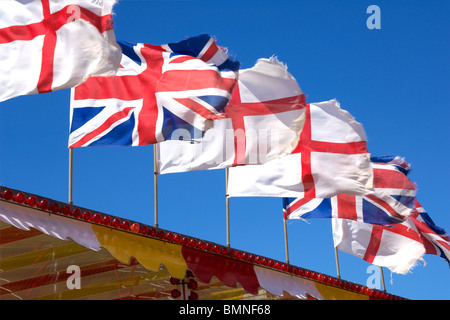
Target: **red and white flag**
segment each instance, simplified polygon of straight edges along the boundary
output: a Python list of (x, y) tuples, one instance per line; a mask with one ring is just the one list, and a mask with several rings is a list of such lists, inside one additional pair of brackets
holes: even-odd
[(343, 194), (339, 194), (331, 198), (312, 198), (309, 202), (304, 198), (283, 198), (283, 208), (285, 218), (294, 219), (319, 218), (331, 218), (333, 217), (361, 221), (367, 223), (386, 225), (401, 223), (407, 219), (413, 212), (416, 190), (416, 185), (409, 180), (407, 176), (410, 166), (403, 158), (396, 156), (386, 156), (382, 157), (372, 157), (371, 159), (374, 171), (374, 191), (363, 196), (358, 196)]
[(76, 86), (92, 75), (101, 75), (114, 74), (119, 67), (121, 56), (121, 51), (115, 40), (112, 25), (112, 10), (115, 0), (38, 0), (32, 1), (24, 0), (0, 1), (0, 71), (0, 102), (21, 95), (42, 93)]
[(204, 170), (263, 163), (289, 153), (295, 148), (302, 125), (301, 116), (305, 110), (305, 97), (294, 77), (288, 72), (286, 67), (275, 58), (258, 60), (254, 67), (247, 69), (239, 70), (238, 81), (233, 90), (231, 98), (225, 110), (224, 118), (215, 120), (212, 128), (207, 131), (201, 139), (193, 139), (190, 144), (185, 141), (191, 137), (184, 137), (183, 141), (171, 140), (156, 144), (158, 170), (160, 174), (198, 170)]
[(340, 251), (354, 255), (370, 263), (387, 268), (396, 273), (405, 274), (420, 260), (425, 253), (425, 249), (421, 241), (420, 237), (411, 221), (409, 220), (403, 223), (389, 226), (375, 225), (353, 220), (334, 218), (332, 220), (335, 247)]
[(338, 194), (362, 195), (373, 190), (373, 170), (366, 144), (366, 137), (363, 127), (346, 111), (340, 108), (340, 104), (335, 100), (307, 105), (303, 114), (303, 126), (298, 143), (292, 154), (282, 158), (273, 160), (262, 165), (231, 168), (229, 174), (228, 193), (230, 197), (295, 197), (302, 198), (306, 201), (316, 198), (328, 198)]
[(417, 201), (414, 212), (404, 223), (385, 226), (370, 224), (354, 220), (334, 218), (332, 220), (335, 247), (339, 250), (356, 256), (372, 264), (388, 268), (393, 272), (402, 274), (406, 274), (419, 260), (423, 260), (424, 254), (431, 254), (440, 256), (448, 262), (450, 258), (450, 240), (445, 231), (441, 228), (436, 226)]

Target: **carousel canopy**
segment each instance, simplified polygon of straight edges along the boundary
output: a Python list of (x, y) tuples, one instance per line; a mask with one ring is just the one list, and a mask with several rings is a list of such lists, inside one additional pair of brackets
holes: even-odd
[(200, 239), (147, 225), (16, 190), (0, 186), (0, 300), (106, 300), (123, 299), (146, 300), (260, 300), (302, 299), (335, 300), (404, 299), (397, 296), (328, 275)]

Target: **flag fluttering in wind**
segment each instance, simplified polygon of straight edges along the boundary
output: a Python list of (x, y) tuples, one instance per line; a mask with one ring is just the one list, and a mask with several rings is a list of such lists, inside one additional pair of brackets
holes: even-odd
[(325, 198), (340, 194), (362, 195), (373, 190), (373, 170), (366, 144), (367, 140), (363, 127), (346, 111), (340, 108), (340, 104), (336, 100), (324, 101), (326, 102), (308, 104), (302, 116), (302, 130), (296, 147), (291, 154), (279, 159), (273, 160), (258, 166), (243, 166), (230, 169), (228, 191), (229, 197), (296, 197), (303, 198), (307, 201), (316, 198)]
[(306, 201), (302, 198), (283, 198), (284, 213), (285, 217), (290, 219), (303, 218), (342, 218), (374, 224), (386, 225), (400, 223), (404, 221), (411, 215), (414, 208), (414, 202), (416, 191), (416, 185), (409, 180), (407, 176), (410, 166), (402, 157), (389, 156), (387, 157), (375, 157), (371, 158), (374, 172), (374, 191), (361, 196), (357, 196), (344, 194), (339, 194), (331, 198), (322, 199), (316, 198)]
[(283, 198), (285, 218), (293, 219), (332, 218), (333, 232), (335, 247), (339, 250), (356, 256), (370, 263), (387, 268), (396, 273), (405, 274), (423, 258), (424, 254), (431, 254), (440, 256), (449, 262), (450, 254), (450, 239), (446, 232), (435, 224), (415, 198), (416, 186), (407, 177), (410, 166), (403, 158), (396, 156), (372, 157), (374, 172), (374, 191), (363, 196), (354, 196), (342, 194), (330, 198), (322, 199), (316, 198), (297, 206), (297, 202), (303, 199), (289, 198)]
[(235, 85), (239, 63), (228, 56), (225, 49), (220, 48), (216, 43), (215, 39), (208, 35), (201, 35), (178, 42), (158, 46), (140, 43), (136, 44), (118, 41), (123, 52), (120, 69), (114, 77), (92, 77), (72, 90), (69, 147), (98, 146), (132, 146), (152, 144), (169, 139), (180, 139), (185, 135), (200, 136), (212, 126), (212, 121), (220, 117), (231, 96), (232, 89)]
[(112, 8), (116, 1), (104, 0), (84, 0), (72, 1), (40, 0), (32, 1), (18, 0), (16, 1), (0, 1), (0, 68), (2, 72), (0, 76), (0, 101), (23, 95), (50, 92), (58, 89), (74, 87), (86, 80), (89, 76), (114, 74), (120, 65), (121, 51), (114, 37), (112, 17)]
[(400, 224), (385, 226), (371, 224), (353, 220), (334, 218), (332, 219), (333, 227), (333, 234), (335, 246), (338, 250), (354, 255), (370, 263), (387, 268), (396, 273), (405, 274), (416, 265), (419, 260), (423, 260), (424, 254), (431, 254), (441, 256), (448, 262), (450, 257), (450, 238), (443, 229), (436, 226), (416, 200), (416, 206), (413, 214), (404, 222)]
[(450, 238), (446, 231), (442, 228), (436, 225), (425, 210), (416, 199), (415, 202), (415, 208), (410, 218), (413, 222), (419, 233), (423, 242), (427, 254), (438, 255), (448, 262), (450, 267)]
[(389, 226), (376, 225), (348, 219), (332, 218), (334, 243), (336, 248), (340, 251), (354, 255), (370, 263), (387, 268), (396, 273), (405, 274), (420, 260), (425, 253), (425, 249), (418, 233), (411, 220), (406, 221), (402, 223)]
[[(291, 152), (297, 144), (299, 134), (302, 127), (301, 116), (305, 111), (305, 97), (294, 77), (287, 71), (287, 67), (273, 57), (269, 59), (259, 59), (255, 65), (251, 68), (240, 70), (237, 84), (233, 90), (232, 96), (222, 119), (215, 120), (212, 128), (206, 132), (202, 139), (194, 140), (191, 144), (180, 141), (170, 140), (157, 144), (157, 157), (159, 173), (163, 174), (168, 173), (222, 168), (241, 165), (258, 164), (274, 159)], [(184, 140), (189, 139), (189, 134)]]

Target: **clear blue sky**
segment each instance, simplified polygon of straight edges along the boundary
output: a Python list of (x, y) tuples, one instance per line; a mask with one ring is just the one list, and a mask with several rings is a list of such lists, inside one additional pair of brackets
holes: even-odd
[[(205, 33), (216, 36), (220, 45), (228, 47), (245, 68), (253, 66), (257, 59), (275, 55), (286, 64), (307, 96), (307, 102), (318, 102), (335, 98), (363, 125), (369, 138), (368, 147), (373, 156), (399, 154), (412, 164), (410, 179), (418, 185), (417, 198), (438, 226), (450, 231), (448, 197), (450, 177), (447, 168), (449, 161), (450, 42), (448, 37), (450, 3), (446, 0), (420, 1), (380, 0), (324, 1), (283, 0), (177, 1), (123, 1), (115, 7), (115, 31), (117, 39), (134, 42), (144, 42), (158, 45)], [(48, 94), (19, 97), (0, 103), (0, 184), (62, 201), (68, 200), (68, 175), (69, 89)], [(153, 225), (153, 146), (138, 147), (94, 147), (74, 150), (74, 204)], [(159, 226), (164, 228), (226, 245), (225, 210), (225, 170), (164, 175), (159, 177)], [(276, 198), (232, 198), (230, 202), (231, 218), (231, 247), (285, 261), (281, 199)], [(336, 276), (336, 271), (330, 220), (288, 221), (290, 260), (292, 264)], [(450, 269), (441, 257), (425, 255), (426, 266), (420, 264), (407, 275), (392, 274), (384, 268), (386, 291), (413, 299), (450, 299)], [(368, 276), (366, 262), (345, 253), (339, 254), (342, 279), (365, 284)], [(370, 30), (366, 27), (367, 7), (374, 4), (381, 8), (381, 29)]]

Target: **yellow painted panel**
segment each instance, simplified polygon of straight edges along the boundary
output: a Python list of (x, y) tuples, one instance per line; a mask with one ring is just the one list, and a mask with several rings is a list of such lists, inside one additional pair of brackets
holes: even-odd
[(369, 300), (369, 297), (366, 295), (350, 291), (316, 282), (315, 285), (317, 289), (325, 300)]
[(108, 228), (103, 226), (93, 225), (93, 229), (97, 237), (100, 244), (105, 248), (118, 260), (124, 263), (128, 263), (131, 257), (135, 258), (147, 269), (153, 271), (158, 271), (162, 263), (172, 276), (178, 278), (184, 278), (187, 267), (187, 265), (182, 255), (180, 245), (169, 243), (158, 240), (145, 237), (138, 234), (134, 234)]

